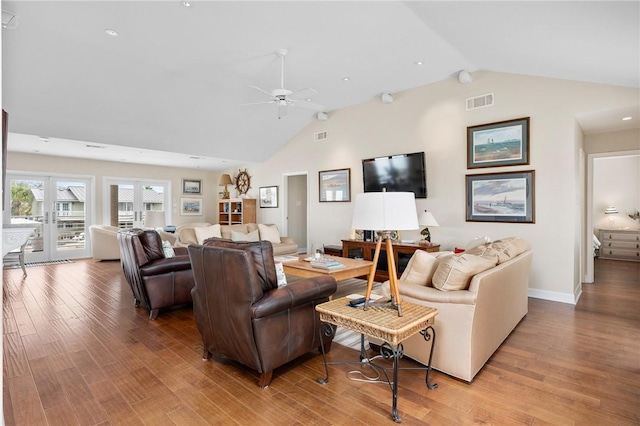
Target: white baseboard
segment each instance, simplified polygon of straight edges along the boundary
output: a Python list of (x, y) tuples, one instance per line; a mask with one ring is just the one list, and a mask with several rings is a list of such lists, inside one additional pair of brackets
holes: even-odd
[(529, 288), (528, 291), (528, 295), (529, 297), (547, 300), (570, 304), (575, 305), (579, 298), (580, 294), (574, 295), (566, 293), (562, 293), (551, 291), (533, 289)]

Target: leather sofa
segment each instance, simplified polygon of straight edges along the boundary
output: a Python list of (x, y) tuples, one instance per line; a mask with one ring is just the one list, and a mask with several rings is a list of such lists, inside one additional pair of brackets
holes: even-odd
[(156, 319), (160, 309), (181, 305), (192, 303), (191, 292), (194, 282), (190, 259), (186, 248), (174, 248), (175, 256), (169, 258), (165, 257), (161, 238), (156, 230), (144, 230), (135, 228), (118, 232), (117, 237), (121, 254), (121, 263), (123, 271), (133, 293), (135, 307), (141, 305), (149, 310), (149, 319)]
[[(213, 226), (210, 223), (202, 222), (191, 223), (178, 226), (176, 230), (177, 238), (175, 245), (181, 247), (187, 247), (191, 244), (198, 244), (205, 241), (199, 241), (196, 232), (196, 228), (205, 228)], [(298, 255), (298, 245), (292, 238), (280, 236), (278, 232), (277, 238), (272, 240), (273, 253), (275, 256), (286, 255)], [(226, 239), (233, 239), (234, 233), (241, 234), (248, 234), (259, 230), (259, 225), (255, 223), (250, 223), (246, 224), (220, 225), (220, 233), (219, 237)], [(264, 239), (264, 236), (258, 232), (258, 239)], [(276, 225), (267, 225), (272, 227)]]
[[(327, 301), (337, 288), (336, 280), (331, 275), (302, 279), (286, 286), (278, 287), (271, 243), (267, 241), (243, 242), (212, 238), (203, 245), (192, 245), (188, 247), (195, 279), (195, 286), (192, 291), (194, 315), (197, 327), (203, 339), (203, 358), (208, 359), (212, 355), (233, 360), (260, 373), (258, 385), (263, 388), (270, 384), (273, 370), (321, 346), (319, 314), (314, 310), (316, 305)], [(329, 349), (334, 335), (323, 335), (325, 350)]]
[[(436, 334), (432, 368), (470, 383), (491, 356), (528, 312), (528, 287), (532, 254), (527, 242), (518, 238), (509, 238), (478, 246), (458, 255), (450, 252), (432, 253), (416, 251), (399, 280), (399, 290), (401, 301), (432, 307), (439, 310), (434, 327)], [(427, 365), (431, 342), (426, 342), (421, 334), (417, 334), (403, 342), (404, 355)], [(490, 259), (494, 266), (477, 273), (469, 273), (474, 262), (483, 263), (477, 258)], [(447, 281), (459, 279), (465, 288), (457, 290), (446, 290)], [(381, 286), (383, 294), (389, 295), (388, 281)], [(445, 291), (435, 287), (444, 285)], [(377, 345), (382, 342), (371, 341)]]

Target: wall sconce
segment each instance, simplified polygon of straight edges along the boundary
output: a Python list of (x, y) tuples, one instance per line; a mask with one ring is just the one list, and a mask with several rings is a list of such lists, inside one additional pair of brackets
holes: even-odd
[(604, 210), (605, 215), (609, 215), (609, 227), (611, 230), (614, 226), (614, 222), (615, 224), (614, 218), (612, 215), (618, 214), (618, 212), (617, 208), (613, 206), (609, 206)]
[(224, 186), (224, 190), (222, 193), (222, 198), (225, 199), (229, 199), (230, 197), (229, 190), (228, 192), (227, 186), (233, 183), (229, 174), (222, 174), (219, 182), (219, 186)]

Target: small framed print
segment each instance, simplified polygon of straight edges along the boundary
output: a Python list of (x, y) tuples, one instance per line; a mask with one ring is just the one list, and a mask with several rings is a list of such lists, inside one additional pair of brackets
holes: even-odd
[(530, 117), (467, 127), (467, 169), (489, 167), (524, 165), (529, 165), (529, 125)]
[(471, 175), (466, 175), (466, 221), (485, 222), (500, 222), (535, 223), (535, 198), (534, 185), (535, 171), (529, 171)]
[(319, 202), (350, 202), (350, 168), (341, 169), (322, 171), (319, 172)]
[(202, 192), (202, 182), (201, 180), (189, 179), (183, 179), (182, 182), (182, 190), (184, 194), (201, 194)]
[(278, 186), (270, 186), (266, 187), (259, 187), (259, 204), (260, 208), (278, 208)]
[(202, 199), (198, 198), (180, 198), (180, 204), (181, 208), (180, 213), (182, 215), (190, 215), (199, 216), (203, 214), (202, 203)]

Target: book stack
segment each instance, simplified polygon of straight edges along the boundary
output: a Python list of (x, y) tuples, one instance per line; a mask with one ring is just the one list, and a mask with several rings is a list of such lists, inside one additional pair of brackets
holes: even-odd
[(332, 270), (344, 267), (344, 265), (332, 259), (321, 259), (319, 260), (313, 260), (310, 262), (312, 267), (320, 269)]

